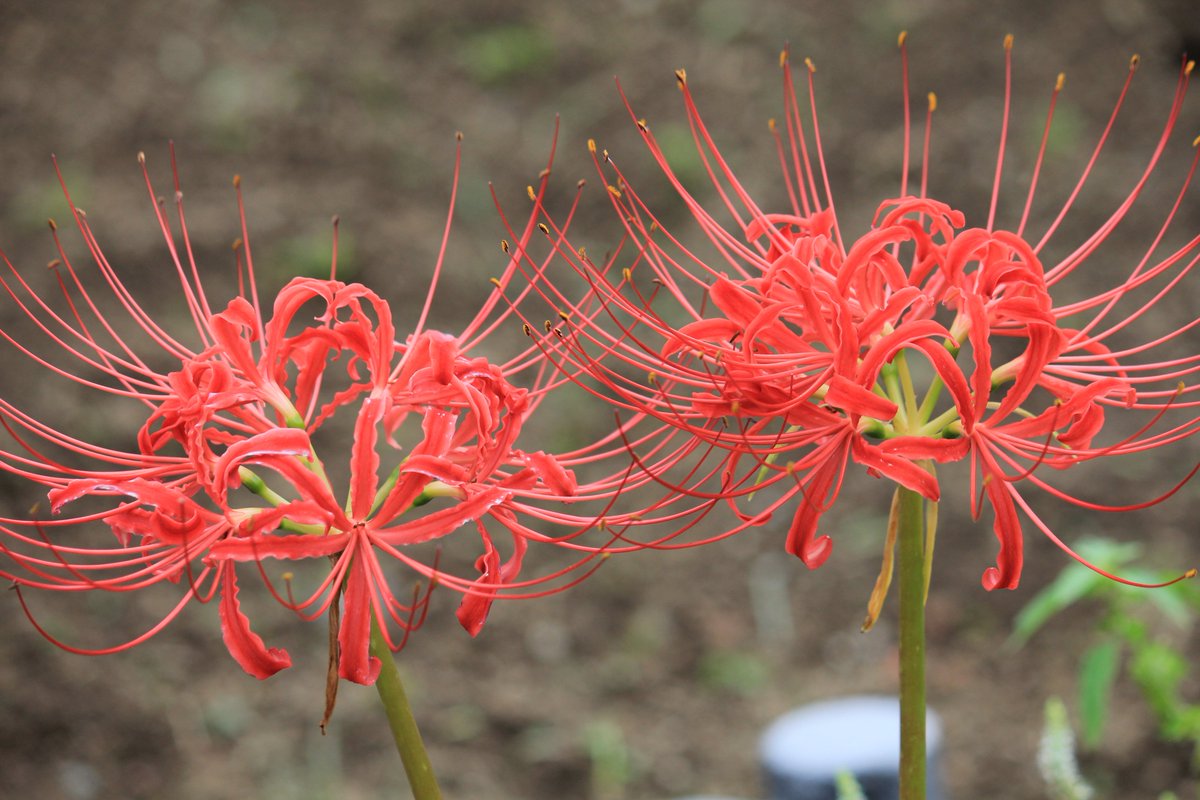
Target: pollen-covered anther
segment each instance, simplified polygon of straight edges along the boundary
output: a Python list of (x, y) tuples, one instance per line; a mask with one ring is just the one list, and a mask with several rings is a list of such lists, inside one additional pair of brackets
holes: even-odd
[(550, 232), (548, 227), (543, 223), (538, 223), (538, 227), (541, 232), (546, 235), (549, 235)]
[(57, 269), (62, 263), (60, 259), (56, 258), (47, 263), (47, 269)]
[(928, 104), (928, 108), (929, 112), (934, 112), (937, 108), (937, 97), (936, 93), (931, 91), (927, 96)]
[(1003, 42), (1003, 46), (1006, 51), (1011, 51), (1013, 46), (1014, 40), (1014, 35), (1010, 33), (1005, 36)]
[(462, 131), (455, 131), (455, 138), (457, 142), (462, 142), (464, 137), (464, 136)]
[(47, 223), (51, 231), (57, 231), (58, 227), (56, 221), (52, 218), (48, 218)]
[(781, 51), (779, 57), (779, 66), (782, 68), (787, 66), (789, 58), (789, 52), (786, 48)]
[(240, 250), (243, 244), (243, 240), (239, 237), (234, 240), (231, 245), (231, 249), (236, 252)]
[(1136, 71), (1140, 64), (1140, 54), (1135, 54), (1131, 56), (1129, 64), (1129, 69), (1131, 72)]
[(544, 320), (544, 327), (547, 333), (551, 332), (553, 330), (553, 326), (550, 320)]
[(510, 246), (507, 240), (502, 239), (500, 242), (500, 248), (502, 252), (506, 254), (510, 252)]
[(644, 132), (648, 132), (648, 124), (646, 118), (642, 118), (637, 120), (637, 125), (640, 130)]
[(805, 65), (810, 73), (811, 74), (816, 72), (816, 68), (814, 63), (811, 58), (807, 57), (804, 60)]
[(611, 185), (607, 185), (607, 189), (609, 193), (618, 198), (622, 197), (620, 190), (615, 187)]
[(234, 174), (232, 181), (232, 185), (236, 188), (240, 188), (241, 180), (240, 174)]
[(772, 133), (775, 132), (777, 123), (776, 124), (776, 119), (772, 117), (768, 119), (768, 128)]
[(137, 154), (137, 159), (139, 164), (144, 165), (146, 160), (144, 151), (139, 151)]
[(907, 30), (903, 30), (898, 34), (897, 41), (897, 46), (902, 47), (905, 45), (907, 37)]
[(1065, 83), (1065, 73), (1060, 72), (1057, 77), (1055, 85), (1055, 91), (1061, 91)]
[(1190, 76), (1195, 66), (1195, 61), (1189, 59), (1186, 63), (1184, 68), (1184, 72), (1185, 76)]
[(654, 385), (657, 381), (657, 373), (654, 371), (652, 371), (647, 374), (647, 382)]
[(595, 141), (592, 137), (587, 140), (587, 145), (589, 152), (595, 154), (597, 151), (597, 146)]
[(498, 288), (503, 288), (501, 283), (498, 278), (493, 276), (489, 278), (489, 282)]
[(560, 311), (557, 313), (561, 320), (566, 321), (570, 321), (570, 315), (568, 312)]
[(678, 84), (681, 89), (685, 86), (687, 81), (687, 77), (686, 70), (682, 68), (676, 69), (674, 73), (677, 79)]
[(528, 323), (523, 323), (522, 328), (525, 335), (532, 337), (532, 329)]
[(528, 198), (532, 201), (536, 201), (536, 193), (532, 186), (533, 185), (527, 185), (527, 194)]
[(622, 273), (623, 279), (627, 282), (631, 282), (631, 278), (632, 274), (630, 268), (627, 267), (622, 269)]

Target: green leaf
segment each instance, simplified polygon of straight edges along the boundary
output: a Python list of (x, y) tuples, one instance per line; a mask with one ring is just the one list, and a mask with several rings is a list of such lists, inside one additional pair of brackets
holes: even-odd
[(1072, 564), (1064, 569), (1047, 587), (1037, 594), (1021, 611), (1015, 620), (1013, 632), (1007, 645), (1014, 649), (1021, 646), (1052, 617), (1079, 600), (1096, 591), (1107, 579), (1080, 564)]
[(1085, 654), (1081, 663), (1079, 678), (1080, 706), (1083, 744), (1092, 750), (1100, 744), (1108, 712), (1111, 692), (1118, 671), (1121, 648), (1117, 640), (1107, 640), (1091, 647)]

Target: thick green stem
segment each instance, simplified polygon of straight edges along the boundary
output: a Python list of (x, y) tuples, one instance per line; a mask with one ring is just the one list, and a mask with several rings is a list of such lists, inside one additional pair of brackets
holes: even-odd
[(381, 670), (375, 685), (381, 700), (415, 800), (441, 800), (442, 795), (414, 718), (392, 653), (377, 622), (373, 618), (371, 627), (370, 654), (381, 661)]
[(900, 800), (924, 800), (926, 793), (926, 727), (924, 606), (925, 598), (924, 528), (923, 499), (920, 494), (902, 487), (900, 491), (898, 546), (900, 617), (900, 707), (901, 715)]

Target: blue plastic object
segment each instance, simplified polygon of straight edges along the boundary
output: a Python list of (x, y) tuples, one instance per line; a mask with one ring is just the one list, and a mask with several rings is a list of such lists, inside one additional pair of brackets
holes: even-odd
[[(858, 781), (867, 800), (897, 800), (899, 792), (898, 773), (899, 749), (899, 702), (897, 698), (884, 696), (857, 696), (811, 704), (788, 713), (771, 724), (760, 741), (760, 756), (771, 800), (837, 800), (836, 777), (841, 772), (851, 772)], [(940, 722), (936, 714), (927, 711), (927, 800), (947, 800), (941, 789), (938, 765), (942, 739)]]

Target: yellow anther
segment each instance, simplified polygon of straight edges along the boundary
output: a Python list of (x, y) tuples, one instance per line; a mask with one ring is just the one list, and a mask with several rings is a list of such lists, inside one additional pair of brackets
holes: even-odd
[(524, 334), (528, 336), (532, 336), (532, 329), (527, 323), (523, 323), (522, 327)]
[(498, 288), (502, 288), (502, 285), (499, 279), (495, 277), (490, 277), (488, 281)]
[(681, 89), (684, 87), (687, 81), (687, 77), (686, 70), (682, 68), (675, 70), (675, 75), (677, 79), (678, 84)]
[(137, 155), (137, 159), (139, 164), (144, 165), (145, 163), (145, 155), (143, 151), (139, 151)]
[(1189, 60), (1185, 65), (1184, 72), (1185, 76), (1190, 76), (1195, 66), (1195, 60)]
[(587, 145), (589, 152), (594, 154), (597, 150), (597, 146), (595, 140), (590, 137), (587, 141)]
[(780, 51), (779, 61), (779, 65), (781, 68), (786, 66), (788, 62), (789, 56), (789, 52), (786, 48)]
[(1140, 63), (1140, 55), (1134, 54), (1131, 58), (1129, 64), (1129, 71), (1136, 71)]
[(607, 185), (607, 189), (609, 193), (618, 198), (621, 198), (621, 192), (615, 187), (611, 185)]
[(776, 129), (776, 122), (775, 118), (769, 118), (768, 123), (768, 127), (771, 132), (774, 132)]
[(1003, 44), (1005, 50), (1010, 52), (1013, 46), (1014, 38), (1013, 34), (1010, 33), (1005, 36)]
[(814, 63), (811, 58), (806, 57), (804, 60), (806, 66), (811, 74), (816, 72), (816, 68)]
[(569, 321), (570, 317), (569, 313), (561, 311), (557, 312), (561, 320), (565, 321)]
[(657, 379), (657, 373), (654, 371), (652, 371), (647, 374), (647, 382), (651, 384), (656, 383)]
[(550, 320), (546, 319), (548, 320), (544, 320), (544, 328), (547, 333), (551, 332), (553, 330), (553, 326)]
[(627, 267), (622, 269), (622, 273), (623, 279), (627, 282), (631, 282), (631, 269)]
[(904, 47), (907, 37), (907, 31), (901, 31), (898, 36), (897, 41), (897, 47)]
[(56, 221), (52, 218), (48, 218), (47, 222), (49, 227), (51, 231), (57, 231), (58, 227)]
[(1065, 73), (1060, 72), (1057, 77), (1055, 87), (1055, 91), (1061, 91), (1064, 85), (1065, 81)]
[(1185, 572), (1183, 577), (1186, 579), (1191, 579), (1197, 576), (1197, 568), (1191, 568)]
[(236, 252), (242, 248), (243, 242), (242, 238), (237, 238), (232, 242), (231, 249)]
[(240, 188), (241, 179), (239, 174), (235, 174), (232, 180), (232, 183), (235, 188)]
[(294, 573), (290, 572), (284, 572), (281, 577), (284, 582), (291, 582), (294, 578)]
[(1200, 135), (1198, 135), (1193, 141), (1192, 146), (1195, 147), (1200, 146)]
[(500, 241), (500, 247), (502, 251), (506, 254), (510, 252), (510, 246), (506, 239)]
[(541, 232), (546, 235), (549, 235), (550, 232), (548, 227), (543, 223), (538, 223), (538, 227)]
[(527, 195), (531, 201), (536, 201), (536, 193), (531, 185), (527, 185)]
[(648, 132), (648, 124), (646, 118), (642, 118), (637, 120), (637, 125), (640, 130), (644, 132)]
[(927, 96), (928, 102), (928, 110), (931, 112), (935, 111), (937, 107), (937, 97), (935, 92), (929, 92)]

